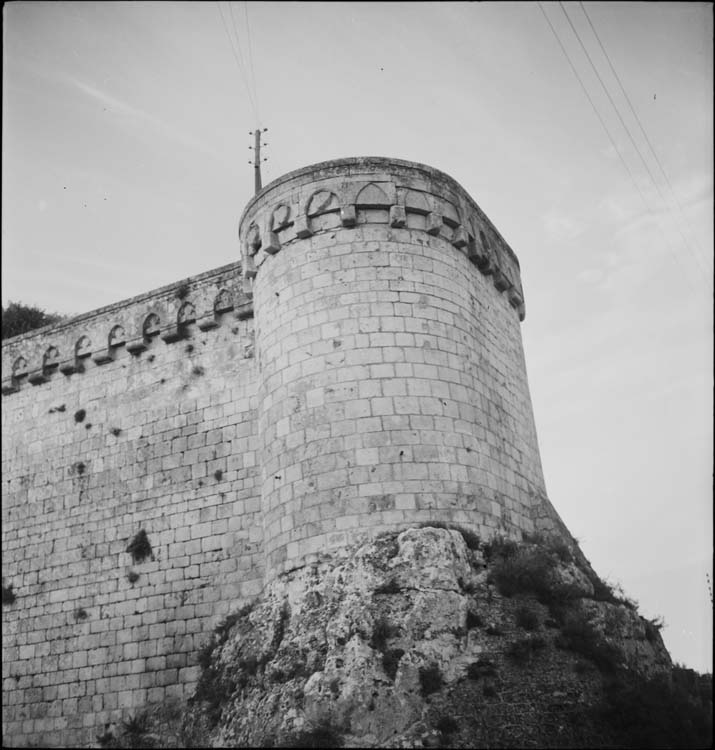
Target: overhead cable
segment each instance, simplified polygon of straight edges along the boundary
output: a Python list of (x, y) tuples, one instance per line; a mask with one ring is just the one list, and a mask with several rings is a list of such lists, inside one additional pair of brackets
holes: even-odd
[[(688, 226), (688, 223), (673, 187), (664, 168), (638, 115), (626, 90), (595, 28), (593, 23), (582, 2), (579, 4), (600, 47), (617, 82), (634, 118), (638, 125), (646, 143), (663, 176), (669, 188), (674, 202), (677, 207), (686, 226)], [(703, 252), (696, 238), (692, 237), (695, 244), (702, 254)]]
[(260, 126), (260, 117), (258, 105), (258, 94), (257, 90), (253, 60), (253, 56), (251, 36), (248, 11), (248, 4), (244, 0), (244, 6), (246, 29), (248, 44), (248, 56), (251, 76), (256, 104), (257, 115)]
[(639, 185), (632, 171), (622, 155), (592, 98), (591, 97), (583, 81), (571, 59), (555, 29), (545, 11), (541, 2), (538, 2), (539, 6), (552, 32), (569, 64), (581, 87), (592, 108), (603, 128), (615, 152), (632, 180), (644, 203), (647, 208), (647, 203)]
[[(641, 161), (653, 185), (662, 199), (667, 210), (670, 210), (666, 199), (653, 175), (653, 174), (622, 116), (618, 107), (613, 99), (587, 49), (565, 8), (563, 2), (559, 1), (559, 5), (567, 20), (590, 64), (600, 84)], [(691, 253), (704, 272), (698, 254), (693, 251), (678, 224), (674, 223), (684, 242), (687, 250)]]
[(249, 102), (256, 118), (258, 121), (257, 109), (248, 83), (245, 74), (243, 67), (236, 52), (233, 40), (224, 17), (223, 11), (218, 1), (216, 3), (219, 10), (222, 22), (230, 43), (232, 53), (248, 96)]
[[(538, 5), (580, 85), (593, 110), (607, 135), (609, 140), (620, 160), (630, 177), (647, 211), (652, 218), (657, 220), (640, 187), (632, 171), (623, 157), (601, 115), (578, 72), (554, 27), (544, 9), (541, 1), (539, 0)], [(676, 254), (666, 236), (665, 239), (666, 244), (671, 254), (673, 262), (680, 268), (676, 260)], [(683, 274), (689, 286), (694, 292), (694, 287), (687, 276)]]
[[(239, 55), (244, 71), (246, 71), (247, 67), (244, 61), (238, 28), (233, 12), (232, 3), (228, 0), (229, 11), (234, 32)], [(258, 115), (257, 98), (255, 94), (255, 90), (252, 91), (252, 101), (254, 105), (254, 111), (258, 119)], [(247, 75), (247, 82), (250, 89), (251, 82)]]

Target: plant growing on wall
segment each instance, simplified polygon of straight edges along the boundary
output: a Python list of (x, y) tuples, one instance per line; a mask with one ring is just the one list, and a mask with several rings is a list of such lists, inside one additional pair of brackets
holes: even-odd
[(16, 597), (13, 591), (13, 585), (11, 584), (6, 587), (3, 583), (2, 588), (2, 605), (10, 604), (15, 603)]
[(152, 548), (145, 530), (141, 529), (133, 538), (130, 542), (126, 550), (127, 552), (131, 554), (134, 563), (140, 563), (149, 558), (153, 560), (154, 558)]

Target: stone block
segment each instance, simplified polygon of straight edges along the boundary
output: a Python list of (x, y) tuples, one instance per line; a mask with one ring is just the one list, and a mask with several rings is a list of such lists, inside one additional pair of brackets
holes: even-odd
[(443, 217), (438, 213), (434, 212), (430, 212), (427, 214), (426, 227), (426, 231), (428, 235), (438, 236), (442, 230), (443, 224)]
[(309, 221), (307, 216), (297, 216), (294, 222), (294, 230), (296, 234), (297, 238), (302, 239), (308, 238), (313, 234), (309, 226)]
[(138, 338), (140, 339), (135, 339), (126, 344), (125, 348), (133, 355), (137, 355), (146, 350), (148, 347), (143, 338)]
[(262, 237), (261, 250), (270, 255), (277, 253), (281, 248), (277, 233), (270, 231), (266, 231)]
[(406, 222), (405, 206), (395, 205), (390, 207), (389, 220), (390, 226), (396, 228), (401, 228), (405, 226)]
[(351, 227), (355, 226), (356, 222), (356, 206), (351, 204), (341, 207), (340, 212), (340, 220), (343, 227)]

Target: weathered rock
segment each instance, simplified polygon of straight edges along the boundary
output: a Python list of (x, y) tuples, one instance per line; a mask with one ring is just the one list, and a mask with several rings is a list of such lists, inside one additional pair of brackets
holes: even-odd
[[(540, 711), (571, 713), (597, 693), (597, 669), (573, 669), (590, 657), (570, 651), (576, 641), (559, 637), (559, 627), (545, 628), (550, 611), (527, 593), (507, 599), (488, 583), (488, 568), (481, 553), (468, 549), (460, 532), (438, 528), (421, 528), (379, 537), (335, 561), (327, 560), (280, 576), (266, 588), (250, 613), (241, 614), (211, 655), (210, 679), (200, 684), (192, 711), (193, 721), (213, 707), (215, 725), (206, 741), (214, 747), (305, 744), (318, 741), (348, 746), (431, 747), (446, 742), (435, 713), (462, 707), (463, 719), (449, 718), (450, 742), (475, 743), (475, 715), (493, 716), (505, 692), (528, 690), (532, 708), (524, 713), (524, 726), (539, 727)], [(625, 605), (589, 600), (594, 588), (587, 575), (573, 563), (562, 563), (552, 570), (554, 591), (569, 586), (570, 616), (584, 623), (588, 636), (609, 644), (605, 652), (628, 667), (649, 673), (667, 670), (671, 662), (659, 638), (648, 639), (642, 619)], [(535, 619), (527, 635), (519, 623), (519, 610), (527, 605)], [(221, 700), (211, 703), (214, 687)]]

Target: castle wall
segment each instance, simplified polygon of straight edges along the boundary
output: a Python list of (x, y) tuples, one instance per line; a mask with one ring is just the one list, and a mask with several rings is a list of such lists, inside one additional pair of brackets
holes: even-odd
[[(246, 207), (239, 228), (241, 261), (2, 343), (3, 593), (11, 586), (16, 601), (3, 605), (3, 739), (7, 745), (92, 745), (107, 723), (117, 723), (148, 703), (189, 696), (198, 676), (197, 651), (218, 619), (258, 594), (266, 580), (379, 532), (429, 522), (456, 523), (485, 537), (541, 529), (569, 534), (546, 498), (519, 331), (525, 312), (517, 257), (477, 205), (455, 181), (437, 170), (407, 162), (373, 158), (332, 161), (293, 172), (267, 186)], [(140, 531), (146, 533), (153, 554), (141, 562), (128, 551)]]
[[(2, 471), (3, 587), (12, 585), (16, 602), (3, 605), (3, 745), (91, 745), (104, 727), (151, 701), (188, 694), (197, 678), (196, 651), (216, 619), (261, 590), (263, 561), (256, 439), (255, 365), (250, 301), (241, 293), (238, 263), (53, 327), (11, 339), (3, 348)], [(140, 529), (146, 532), (154, 558), (135, 564), (126, 547)]]
[(499, 532), (518, 537), (534, 528), (533, 507), (545, 494), (519, 329), (524, 310), (517, 258), (486, 218), (456, 182), (436, 170), (404, 162), (350, 159), (306, 168), (273, 184), (248, 205), (241, 222), (244, 268), (254, 293), (259, 369), (259, 436), (264, 469), (262, 491), (268, 574), (273, 575), (382, 530), (429, 521), (458, 523), (485, 537)]

